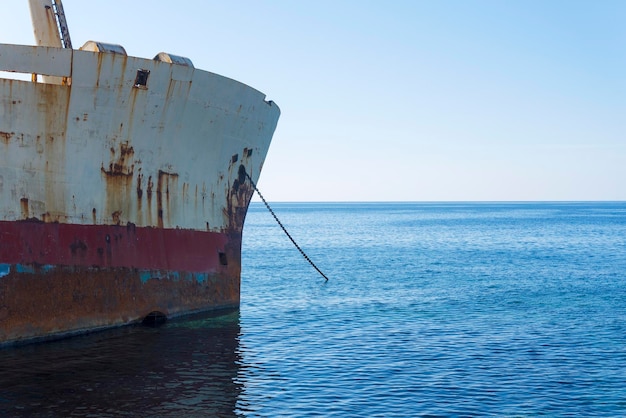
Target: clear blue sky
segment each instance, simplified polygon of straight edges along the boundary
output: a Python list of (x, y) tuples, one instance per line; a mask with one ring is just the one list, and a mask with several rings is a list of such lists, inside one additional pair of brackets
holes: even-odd
[[(152, 57), (161, 50), (191, 58), (196, 67), (227, 76), (255, 87), (280, 106), (282, 115), (258, 186), (269, 201), (626, 200), (626, 1), (527, 1), (416, 1), (313, 0), (177, 1), (158, 0), (149, 2), (64, 0), (73, 46), (78, 47), (88, 40), (122, 44), (130, 55)], [(0, 42), (33, 44), (27, 1), (2, 2), (3, 27)]]

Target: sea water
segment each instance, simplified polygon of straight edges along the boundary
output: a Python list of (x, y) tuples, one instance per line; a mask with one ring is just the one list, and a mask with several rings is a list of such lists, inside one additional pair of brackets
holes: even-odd
[(574, 203), (273, 203), (275, 213), (308, 256), (330, 278), (326, 282), (294, 247), (261, 203), (252, 204), (244, 230), (241, 309), (172, 321), (159, 328), (131, 327), (54, 342), (0, 350), (0, 416), (334, 416), (338, 417), (489, 416), (626, 416), (626, 202)]

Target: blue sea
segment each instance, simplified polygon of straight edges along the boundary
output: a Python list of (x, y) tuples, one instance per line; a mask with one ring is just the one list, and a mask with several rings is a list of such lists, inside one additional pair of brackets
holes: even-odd
[(0, 416), (153, 417), (205, 416), (232, 417), (447, 417), (626, 416), (626, 202), (565, 203), (272, 203), (275, 213), (311, 260), (329, 277), (328, 282), (302, 257), (261, 203), (252, 203), (244, 230), (241, 309), (171, 321), (158, 328), (134, 326), (49, 343), (0, 349)]

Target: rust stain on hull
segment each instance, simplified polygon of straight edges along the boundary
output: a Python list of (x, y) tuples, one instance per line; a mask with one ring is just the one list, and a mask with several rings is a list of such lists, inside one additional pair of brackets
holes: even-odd
[[(15, 342), (26, 339), (60, 336), (69, 331), (83, 331), (138, 322), (154, 311), (161, 312), (170, 317), (180, 314), (239, 306), (239, 280), (236, 276), (214, 275), (201, 282), (189, 277), (180, 277), (176, 279), (156, 277), (143, 281), (138, 271), (133, 269), (63, 268), (47, 271), (40, 266), (30, 266), (31, 272), (11, 272), (0, 279), (0, 341)], [(173, 294), (176, 300), (173, 304)]]
[(68, 333), (128, 324), (139, 321), (156, 310), (168, 317), (190, 313), (238, 306), (241, 265), (241, 233), (235, 232), (230, 234), (201, 231), (141, 228), (129, 223), (124, 226), (102, 226), (76, 225), (28, 220), (0, 223), (0, 344), (62, 335)]
[(111, 148), (112, 159), (107, 168), (103, 167), (100, 169), (108, 176), (130, 176), (132, 177), (134, 169), (133, 158), (134, 154), (134, 150), (132, 146), (130, 146), (128, 141), (119, 144), (119, 153), (115, 148)]
[(10, 141), (14, 134), (14, 133), (0, 131), (0, 142), (2, 142), (6, 145), (8, 145)]

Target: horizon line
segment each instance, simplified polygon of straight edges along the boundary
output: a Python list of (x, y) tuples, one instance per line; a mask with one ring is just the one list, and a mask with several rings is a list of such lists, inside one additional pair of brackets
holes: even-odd
[[(343, 201), (337, 200), (318, 200), (304, 201), (296, 200), (292, 201), (282, 200), (272, 201), (272, 203), (626, 203), (626, 200), (373, 200), (369, 201), (365, 200), (347, 200)], [(249, 203), (259, 203), (263, 204), (262, 200), (253, 200)]]

